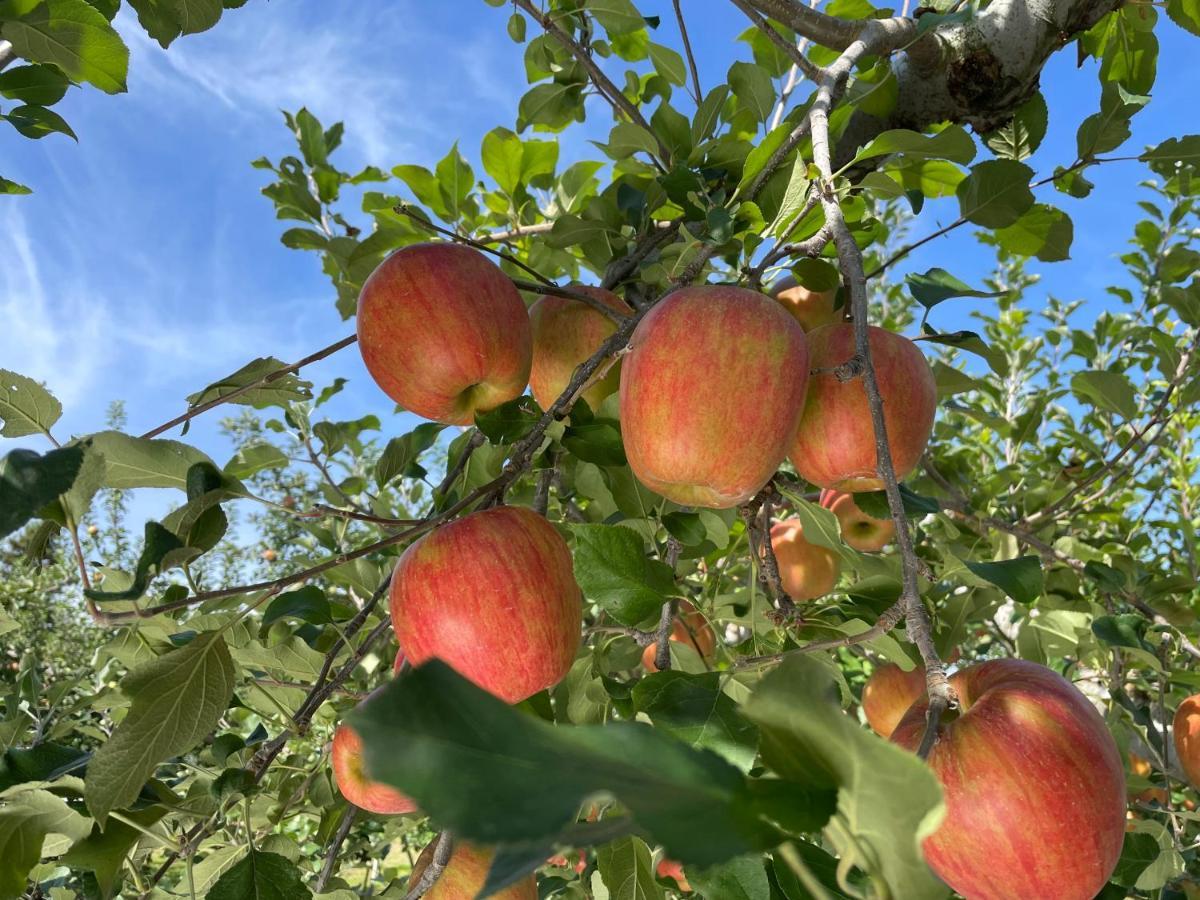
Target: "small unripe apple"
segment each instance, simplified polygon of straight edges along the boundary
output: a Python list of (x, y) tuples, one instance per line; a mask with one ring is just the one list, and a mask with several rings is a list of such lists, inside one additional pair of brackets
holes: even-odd
[[(548, 409), (567, 387), (577, 367), (593, 355), (618, 326), (613, 319), (580, 301), (551, 295), (543, 295), (531, 307), (529, 313), (532, 327), (533, 359), (529, 386), (535, 399), (543, 409)], [(611, 394), (618, 390), (620, 375), (619, 362), (580, 395), (594, 411)], [(598, 287), (582, 285), (570, 285), (572, 290), (585, 294), (624, 316), (634, 312), (623, 300), (613, 293)]]
[(632, 471), (645, 486), (682, 505), (731, 509), (755, 495), (775, 473), (794, 437), (803, 406), (810, 365), (804, 331), (777, 303), (760, 293), (730, 286), (696, 286), (678, 289), (661, 301), (640, 321), (631, 338), (630, 351), (623, 362), (620, 385), (620, 418), (625, 450)]
[(1193, 694), (1180, 703), (1173, 721), (1173, 738), (1177, 758), (1187, 777), (1193, 787), (1200, 788), (1200, 694)]
[(854, 549), (865, 552), (878, 551), (891, 541), (895, 533), (895, 525), (891, 519), (877, 519), (865, 513), (857, 504), (852, 494), (826, 489), (821, 491), (819, 502), (821, 506), (831, 511), (839, 520), (841, 535), (846, 544)]
[(562, 536), (544, 517), (524, 507), (499, 507), (476, 512), (441, 526), (409, 546), (395, 566), (390, 587), (390, 609), (395, 634), (409, 662), (415, 666), (437, 656), (471, 682), (512, 704), (559, 682), (573, 663), (581, 637), (582, 595), (574, 577), (571, 554)]
[[(863, 375), (841, 382), (833, 370), (854, 358), (856, 350), (853, 324), (828, 325), (807, 334), (812, 353), (813, 374), (801, 422), (789, 455), (799, 475), (816, 486), (849, 492), (874, 491), (885, 487), (878, 473), (875, 437)], [(880, 393), (893, 465), (897, 479), (905, 478), (916, 466), (931, 436), (938, 396), (932, 370), (916, 344), (902, 336), (871, 325), (868, 338)]]
[(478, 251), (455, 243), (425, 243), (406, 246), (389, 255), (366, 280), (359, 297), (357, 322), (358, 344), (368, 371), (382, 390), (393, 400), (422, 417), (453, 425), (469, 425), (477, 412), (487, 411), (522, 394), (528, 382), (532, 358), (530, 318), (518, 291), (505, 273)]
[(92, 536), (96, 535), (99, 531), (98, 527), (94, 524), (87, 525), (87, 533)]
[(925, 668), (919, 665), (906, 672), (894, 664), (887, 663), (876, 668), (864, 687), (862, 695), (862, 708), (868, 723), (875, 733), (886, 738), (891, 735), (910, 707), (926, 694)]
[(771, 527), (770, 538), (782, 584), (790, 597), (797, 602), (819, 598), (830, 592), (836, 583), (840, 567), (839, 559), (834, 552), (825, 547), (811, 543), (804, 537), (801, 523), (794, 519), (779, 520)]
[(841, 321), (841, 312), (835, 309), (836, 289), (821, 291), (814, 291), (799, 284), (793, 276), (789, 275), (777, 281), (771, 288), (771, 293), (798, 322), (806, 332)]
[(261, 551), (260, 556), (265, 562), (273, 562), (277, 557), (276, 550), (268, 548)]
[[(1092, 900), (1109, 879), (1121, 854), (1126, 821), (1125, 774), (1117, 746), (1095, 706), (1073, 685), (1050, 668), (1022, 660), (1003, 658), (968, 667), (950, 677), (961, 707), (944, 715), (927, 762), (942, 784), (947, 815), (937, 830), (922, 843), (925, 857), (933, 871), (955, 891), (972, 900), (1013, 900), (1017, 898), (1051, 898), (1055, 900)], [(926, 698), (909, 708), (890, 740), (913, 751), (919, 746), (925, 733), (928, 702)]]
[[(432, 886), (423, 896), (425, 900), (475, 900), (485, 882), (495, 854), (493, 849), (455, 840), (448, 863)], [(538, 894), (535, 875), (530, 874), (509, 887), (488, 896), (493, 900), (537, 900)], [(414, 886), (431, 862), (436, 851), (437, 840), (425, 848), (418, 858), (410, 876), (409, 884)]]
[(415, 802), (405, 795), (386, 784), (370, 779), (365, 772), (361, 738), (348, 724), (341, 723), (335, 731), (332, 746), (332, 763), (335, 780), (343, 796), (350, 802), (368, 811), (386, 815), (410, 813), (417, 809)]
[[(691, 646), (701, 658), (707, 661), (712, 659), (716, 645), (716, 636), (704, 614), (699, 611), (688, 600), (680, 600), (678, 613), (669, 640), (678, 641)], [(658, 668), (655, 662), (657, 647), (655, 642), (644, 648), (642, 659), (643, 667), (649, 672), (657, 672)]]

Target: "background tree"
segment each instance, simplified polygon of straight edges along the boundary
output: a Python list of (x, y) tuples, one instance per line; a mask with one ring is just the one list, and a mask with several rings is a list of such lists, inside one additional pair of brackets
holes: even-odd
[[(674, 22), (645, 17), (629, 1), (512, 3), (507, 24), (530, 80), (512, 128), (496, 127), (470, 161), (456, 143), (437, 165), (341, 172), (333, 158), (346, 135), (303, 109), (285, 116), (298, 155), (258, 161), (290, 247), (319, 253), (344, 318), (353, 317), (364, 281), (391, 251), (437, 238), (489, 252), (529, 302), (545, 292), (584, 302), (566, 281), (596, 281), (629, 304), (553, 403), (518, 397), (457, 430), (429, 421), (398, 435), (396, 413), (330, 422), (320, 407), (342, 388), (303, 381), (304, 366), (350, 347), (353, 334), (290, 364), (264, 356), (188, 397), (188, 412), (138, 437), (112, 427), (68, 442), (53, 433), (61, 408), (46, 387), (1, 371), (3, 437), (44, 437), (51, 446), (4, 457), (0, 521), (8, 535), (0, 630), (12, 635), (0, 732), (0, 896), (252, 896), (267, 885), (279, 896), (420, 896), (456, 849), (504, 838), (489, 875), (495, 888), (537, 871), (542, 895), (754, 897), (945, 896), (918, 849), (943, 809), (942, 792), (924, 764), (859, 727), (861, 691), (873, 672), (922, 670), (927, 709), (911, 727), (927, 754), (942, 715), (958, 715), (945, 665), (1015, 657), (1058, 670), (1095, 701), (1126, 760), (1131, 824), (1104, 896), (1176, 897), (1193, 891), (1200, 827), (1169, 729), (1176, 707), (1197, 690), (1195, 341), (1200, 318), (1195, 174), (1200, 136), (1183, 134), (1148, 148), (1123, 148), (1156, 79), (1156, 29), (1200, 30), (1195, 4), (1013, 3), (922, 8), (912, 16), (839, 0), (822, 13), (792, 0), (734, 0), (747, 17), (747, 59), (714, 73), (690, 52), (685, 4)], [(932, 364), (939, 402), (932, 442), (903, 486), (880, 455), (885, 490), (855, 495), (863, 513), (894, 522), (895, 546), (879, 555), (849, 548), (833, 513), (788, 464), (737, 510), (682, 507), (640, 485), (627, 462), (616, 395), (592, 408), (574, 396), (617, 357), (657, 302), (696, 281), (764, 288), (787, 271), (854, 322), (855, 351), (836, 374), (879, 394), (867, 323), (916, 337)], [(398, 653), (382, 603), (403, 548), (475, 510), (505, 504), (542, 512), (568, 540), (585, 602), (584, 643), (562, 683), (510, 709), (436, 664), (389, 679)], [(1074, 228), (1053, 195), (1088, 196), (1090, 167), (1122, 165), (1152, 178), (1124, 260), (1131, 279), (1094, 322), (1055, 297), (1034, 308), (1029, 260), (1067, 264)], [(1051, 112), (1036, 87), (1046, 58), (1071, 44), (1101, 78), (1100, 110), (1079, 115), (1077, 157), (1043, 173), (1027, 166)], [(927, 202), (958, 212), (937, 234), (993, 248), (995, 274), (976, 288), (941, 267), (890, 282), (892, 266), (936, 235), (909, 235), (908, 219)], [(433, 815), (379, 816), (351, 807), (330, 777), (329, 740), (346, 717), (363, 732), (368, 769)], [(32, 65), (21, 78), (89, 80), (77, 59), (41, 58), (35, 34), (99, 15), (46, 1), (0, 5), (0, 34)], [(797, 605), (769, 548), (771, 519), (788, 515), (842, 570), (834, 590)], [(588, 96), (611, 106), (613, 125), (600, 159), (560, 167), (554, 134), (583, 120)], [(252, 407), (226, 425), (239, 450), (224, 467), (167, 433), (229, 403)], [(175, 490), (184, 502), (138, 537), (125, 526), (124, 491)], [(938, 304), (961, 296), (994, 298), (977, 331), (938, 331)], [(201, 21), (133, 3), (150, 35), (167, 41)], [(882, 405), (876, 400), (861, 433), (880, 440)], [(55, 122), (45, 102), (8, 120)], [(417, 851), (429, 844), (432, 863), (414, 875)], [(343, 199), (364, 184), (360, 211)], [(748, 406), (763, 398), (732, 384)]]

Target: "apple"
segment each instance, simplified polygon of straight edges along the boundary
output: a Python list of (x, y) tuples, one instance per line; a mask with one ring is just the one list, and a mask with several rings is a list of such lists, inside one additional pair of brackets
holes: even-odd
[(911, 706), (926, 694), (925, 668), (918, 665), (906, 673), (896, 664), (888, 663), (876, 667), (863, 689), (862, 696), (862, 708), (868, 723), (875, 733), (885, 738), (890, 736)]
[[(1125, 827), (1125, 775), (1119, 751), (1101, 716), (1081, 692), (1053, 670), (1029, 661), (1003, 658), (967, 667), (950, 678), (960, 700), (960, 709), (944, 715), (928, 763), (942, 784), (947, 812), (943, 823), (922, 845), (931, 869), (954, 890), (972, 900), (1010, 900), (1014, 898), (1053, 898), (1057, 900), (1092, 900), (1112, 874), (1122, 849)], [(928, 700), (922, 699), (908, 710), (890, 740), (913, 751), (919, 746), (925, 730)]]
[[(878, 473), (875, 438), (864, 381), (861, 376), (842, 383), (831, 370), (855, 357), (855, 340), (852, 324), (828, 325), (808, 333), (814, 371), (802, 419), (789, 455), (799, 475), (817, 486), (847, 492), (875, 491), (885, 487)], [(907, 338), (873, 326), (869, 330), (869, 345), (884, 407), (884, 417), (896, 477), (901, 480), (915, 468), (931, 436), (937, 400), (936, 386), (931, 368), (919, 348)]]
[(641, 319), (630, 340), (630, 350), (623, 362), (620, 383), (620, 417), (626, 455), (636, 477), (650, 489), (682, 505), (731, 509), (751, 498), (767, 483), (784, 459), (799, 422), (808, 382), (809, 358), (804, 331), (782, 307), (761, 293), (730, 286), (693, 286), (674, 291)]
[(770, 292), (799, 323), (807, 333), (819, 327), (841, 321), (841, 311), (834, 308), (837, 289), (814, 291), (799, 284), (794, 277), (788, 275), (775, 282)]
[(582, 601), (567, 544), (547, 519), (527, 508), (499, 507), (473, 513), (437, 528), (408, 547), (395, 566), (390, 587), (390, 608), (394, 631), (408, 661), (416, 666), (435, 656), (441, 659), (467, 679), (511, 704), (559, 682), (572, 665), (581, 637)]
[(335, 781), (342, 794), (349, 802), (370, 812), (387, 815), (415, 812), (417, 807), (413, 800), (388, 785), (370, 779), (365, 772), (361, 738), (347, 723), (341, 723), (335, 730), (332, 745), (332, 764)]
[[(712, 660), (716, 645), (716, 636), (706, 617), (687, 600), (680, 600), (679, 609), (669, 640), (689, 644), (705, 660)], [(655, 662), (657, 643), (652, 643), (644, 649), (642, 660), (643, 667), (649, 672), (658, 672)]]
[(1200, 788), (1200, 694), (1194, 694), (1182, 701), (1178, 708), (1173, 721), (1174, 746), (1177, 758), (1188, 779), (1194, 787)]
[[(617, 328), (616, 322), (599, 311), (579, 301), (552, 295), (543, 295), (528, 310), (532, 327), (533, 354), (530, 387), (534, 398), (543, 409), (548, 409), (567, 387), (577, 367), (589, 358)], [(592, 384), (581, 396), (593, 410), (597, 409), (606, 397), (618, 390), (619, 364), (613, 366), (604, 377)], [(571, 289), (589, 296), (617, 312), (628, 315), (634, 312), (624, 301), (612, 292), (593, 286), (571, 285)]]
[[(484, 884), (494, 856), (492, 849), (459, 841), (455, 841), (445, 868), (431, 887), (423, 896), (424, 900), (475, 900)], [(538, 893), (535, 875), (530, 874), (519, 881), (489, 896), (494, 900), (537, 900)], [(436, 840), (427, 846), (419, 856), (411, 874), (409, 884), (414, 886), (432, 860), (437, 844)]]
[(477, 412), (487, 411), (524, 393), (532, 361), (532, 334), (528, 315), (518, 290), (499, 268), (475, 249), (452, 243), (424, 243), (404, 247), (390, 254), (366, 280), (359, 296), (357, 322), (358, 345), (370, 375), (390, 398), (420, 416), (452, 425), (469, 425)]
[(840, 567), (838, 558), (834, 552), (825, 547), (811, 543), (803, 536), (801, 523), (793, 518), (775, 522), (770, 531), (771, 544), (777, 562), (782, 585), (792, 599), (799, 602), (819, 598), (830, 592), (836, 583)]
[(826, 489), (821, 491), (819, 502), (821, 506), (831, 511), (839, 520), (841, 535), (846, 544), (856, 550), (867, 552), (878, 551), (891, 541), (895, 533), (895, 525), (891, 519), (878, 519), (868, 515), (858, 506), (852, 494)]
[(682, 864), (674, 860), (661, 858), (656, 867), (656, 874), (659, 879), (670, 879), (675, 881), (679, 891), (686, 893), (692, 890), (684, 872)]

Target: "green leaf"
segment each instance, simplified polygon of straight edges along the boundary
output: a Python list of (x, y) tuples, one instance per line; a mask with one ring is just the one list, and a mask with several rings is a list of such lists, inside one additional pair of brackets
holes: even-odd
[(522, 131), (530, 125), (542, 125), (552, 130), (560, 130), (573, 121), (581, 120), (583, 115), (583, 84), (561, 84), (556, 82), (548, 84), (538, 84), (521, 97), (518, 107), (518, 130)]
[(698, 108), (692, 122), (692, 138), (693, 145), (697, 145), (705, 141), (714, 134), (721, 114), (729, 95), (729, 87), (725, 85), (719, 85), (708, 92)]
[(71, 83), (55, 66), (31, 64), (13, 67), (0, 73), (0, 96), (23, 103), (44, 106), (52, 105), (62, 99)]
[(133, 701), (128, 713), (105, 743), (100, 746), (89, 764), (85, 782), (85, 795), (90, 812), (103, 825), (111, 810), (126, 807), (136, 799), (142, 787), (160, 762), (194, 748), (214, 727), (232, 697), (236, 671), (221, 633), (208, 633), (197, 636), (189, 643), (134, 669), (122, 679), (121, 690)]
[(1144, 95), (1150, 93), (1156, 79), (1158, 50), (1158, 41), (1152, 29), (1158, 13), (1151, 7), (1136, 9), (1126, 7), (1107, 17), (1109, 23), (1108, 36), (1103, 46), (1100, 71), (1101, 81), (1115, 82), (1130, 92)]
[(15, 195), (27, 195), (33, 192), (29, 187), (0, 176), (0, 194)]
[(1169, 139), (1144, 152), (1139, 159), (1148, 163), (1159, 173), (1168, 177), (1172, 174), (1176, 163), (1193, 164), (1200, 162), (1200, 133), (1182, 137)]
[(40, 0), (33, 4), (21, 4), (27, 11), (0, 24), (0, 36), (10, 41), (17, 56), (34, 63), (53, 63), (73, 81), (86, 82), (109, 94), (125, 92), (128, 66), (128, 50), (113, 27), (101, 13), (84, 0)]
[(645, 21), (631, 0), (586, 0), (586, 8), (605, 29), (610, 36), (627, 34), (644, 27)]
[(1101, 96), (1100, 111), (1087, 117), (1081, 124), (1077, 132), (1077, 153), (1080, 160), (1090, 160), (1100, 154), (1110, 152), (1124, 143), (1131, 135), (1130, 119), (1149, 101), (1150, 97), (1130, 94), (1116, 84), (1104, 83)]
[(256, 639), (241, 646), (236, 646), (230, 651), (235, 661), (245, 669), (263, 670), (283, 678), (311, 683), (320, 675), (324, 660), (323, 655), (310, 647), (299, 637), (293, 636), (267, 646)]
[(450, 221), (457, 221), (464, 213), (464, 207), (474, 187), (474, 179), (473, 170), (459, 151), (456, 141), (445, 157), (436, 164), (435, 173), (449, 212)]
[(1129, 379), (1124, 373), (1107, 370), (1089, 370), (1075, 374), (1071, 380), (1072, 390), (1084, 400), (1099, 409), (1115, 413), (1130, 421), (1138, 416), (1138, 407), (1136, 391)]
[(435, 659), (393, 679), (347, 719), (362, 737), (368, 774), (410, 795), (436, 821), (464, 839), (484, 843), (546, 839), (556, 835), (565, 823), (573, 822), (584, 799), (600, 791), (613, 794), (648, 837), (684, 863), (711, 864), (772, 845), (779, 837), (758, 815), (742, 775), (711, 752), (695, 750), (646, 725), (623, 721), (601, 726), (553, 725), (507, 706)]
[(913, 159), (945, 159), (965, 165), (970, 163), (976, 154), (975, 144), (968, 133), (959, 126), (950, 126), (933, 135), (926, 135), (906, 129), (889, 130), (880, 134), (859, 151), (847, 167), (866, 159), (884, 155), (901, 154)]
[(759, 727), (762, 761), (780, 776), (802, 785), (838, 787), (838, 810), (825, 836), (841, 855), (843, 866), (855, 865), (885, 882), (892, 896), (909, 900), (942, 898), (948, 892), (926, 867), (919, 843), (936, 829), (944, 814), (940, 788), (931, 772), (917, 757), (859, 727), (835, 704), (836, 690), (828, 668), (813, 658), (791, 655), (762, 680), (742, 712)]
[(1143, 638), (1149, 622), (1144, 617), (1134, 614), (1123, 615), (1109, 615), (1097, 617), (1092, 623), (1091, 628), (1096, 637), (1108, 645), (1133, 648), (1154, 653), (1156, 648)]
[(38, 433), (49, 435), (49, 430), (62, 414), (61, 404), (41, 385), (29, 378), (8, 370), (0, 369), (0, 421), (4, 422), (0, 430), (0, 437), (13, 438)]
[(511, 444), (521, 439), (530, 433), (541, 417), (542, 412), (533, 398), (527, 395), (522, 395), (488, 411), (476, 413), (475, 425), (492, 444)]
[(599, 873), (607, 889), (610, 900), (651, 900), (664, 897), (663, 888), (656, 883), (652, 855), (649, 847), (639, 838), (630, 836), (609, 843), (599, 848), (596, 853), (596, 862)]
[(656, 727), (696, 748), (705, 748), (716, 752), (743, 771), (749, 771), (757, 753), (757, 730), (740, 715), (736, 703), (721, 690), (721, 676), (715, 672), (694, 676), (673, 669), (651, 674), (637, 682), (631, 695), (638, 711), (646, 715)]
[[(104, 831), (95, 826), (87, 837), (73, 845), (60, 862), (64, 865), (93, 872), (99, 885), (105, 896), (111, 896), (119, 881), (120, 873), (130, 852), (145, 835), (144, 831), (124, 822), (114, 820), (108, 823)], [(143, 829), (148, 830), (166, 814), (167, 808), (156, 805), (128, 812), (125, 816)]]
[(409, 433), (389, 441), (378, 461), (375, 470), (375, 477), (378, 487), (382, 488), (396, 477), (408, 474), (422, 453), (434, 445), (445, 426), (437, 423), (422, 423)]
[(1200, 0), (1167, 0), (1166, 11), (1169, 18), (1182, 28), (1195, 35), (1200, 36)]
[(947, 333), (938, 333), (926, 324), (923, 329), (922, 339), (931, 343), (949, 346), (975, 354), (985, 359), (992, 371), (1005, 378), (1009, 373), (1009, 366), (1004, 353), (986, 344), (975, 331), (959, 331)]
[(481, 153), (481, 158), (484, 169), (496, 182), (503, 192), (512, 195), (521, 182), (522, 170), (522, 147), (521, 140), (514, 132), (502, 127), (496, 127), (483, 138)]
[(85, 838), (91, 829), (91, 820), (72, 809), (62, 798), (46, 790), (17, 788), (0, 796), (0, 897), (13, 898), (23, 896), (27, 886), (26, 876), (39, 860), (44, 840), (49, 834), (61, 834), (73, 841)]
[(187, 474), (192, 466), (200, 463), (213, 464), (210, 458), (194, 447), (173, 440), (137, 438), (114, 431), (105, 431), (90, 436), (92, 450), (103, 457), (104, 466), (103, 485), (112, 488), (165, 487), (187, 491)]
[(1002, 228), (1013, 224), (1035, 201), (1029, 184), (1034, 172), (1025, 164), (1011, 160), (988, 160), (972, 166), (969, 176), (958, 185), (956, 192), (962, 217), (986, 228)]
[(85, 589), (85, 595), (96, 601), (133, 600), (140, 598), (145, 592), (151, 579), (170, 567), (165, 561), (169, 554), (184, 548), (184, 544), (176, 535), (159, 523), (151, 521), (146, 523), (143, 548), (137, 562), (134, 576), (131, 585), (124, 590), (110, 592), (96, 589)]
[(1160, 856), (1160, 848), (1158, 842), (1153, 835), (1141, 833), (1127, 833), (1118, 863), (1111, 879), (1118, 884), (1131, 887), (1137, 880), (1139, 875)]
[(1048, 122), (1048, 109), (1043, 96), (1039, 91), (1023, 103), (1014, 113), (1012, 118), (999, 128), (985, 136), (985, 142), (997, 157), (1021, 161), (1031, 156), (1041, 143), (1046, 134)]
[(647, 557), (641, 535), (629, 528), (617, 525), (584, 524), (570, 526), (575, 539), (574, 566), (575, 577), (587, 599), (598, 604), (618, 621), (626, 625), (634, 626), (658, 614), (666, 597), (675, 593), (673, 573), (665, 563)]
[(972, 297), (985, 298), (1002, 296), (1005, 291), (982, 291), (971, 287), (942, 268), (932, 268), (923, 273), (912, 273), (906, 276), (905, 280), (911, 294), (920, 304), (929, 309), (948, 299), (960, 297)]
[(582, 423), (573, 423), (565, 429), (561, 442), (565, 449), (578, 458), (602, 466), (623, 466), (627, 463), (618, 421), (613, 419), (598, 418)]
[(604, 147), (605, 151), (611, 158), (619, 160), (639, 152), (644, 152), (653, 156), (659, 152), (658, 144), (653, 134), (640, 126), (627, 122), (620, 122), (615, 125), (609, 135), (608, 144)]
[(689, 882), (702, 897), (720, 898), (724, 900), (770, 900), (771, 892), (763, 858), (759, 856), (743, 856), (704, 870), (690, 870), (687, 874)]
[(315, 585), (308, 585), (299, 589), (281, 594), (270, 603), (263, 615), (262, 624), (264, 628), (284, 617), (294, 618), (316, 625), (330, 624), (334, 621), (333, 608), (323, 591)]
[(650, 58), (657, 72), (669, 81), (677, 85), (685, 85), (687, 78), (687, 73), (685, 61), (681, 55), (670, 47), (650, 42), (648, 52)]
[(968, 569), (977, 576), (999, 587), (1012, 599), (1026, 605), (1033, 603), (1043, 592), (1043, 577), (1040, 559), (1035, 556), (1022, 556), (1014, 559), (994, 562), (979, 562), (963, 561)]
[(49, 782), (80, 768), (90, 759), (91, 753), (57, 743), (43, 742), (28, 748), (8, 748), (0, 757), (0, 794), (19, 783), (35, 781)]
[(312, 897), (311, 891), (303, 884), (300, 871), (296, 865), (285, 857), (276, 853), (260, 851), (251, 847), (248, 853), (221, 876), (207, 893), (207, 900), (304, 900)]
[(1073, 223), (1069, 216), (1061, 210), (1048, 204), (1035, 204), (1023, 213), (1014, 223), (995, 232), (996, 241), (1008, 252), (1025, 256), (1033, 256), (1045, 262), (1063, 261), (1070, 258), (1070, 250), (1073, 239)]
[(727, 75), (729, 86), (742, 105), (750, 111), (758, 123), (765, 123), (771, 114), (776, 98), (775, 89), (769, 73), (763, 67), (750, 63), (738, 61), (732, 64)]
[(77, 445), (50, 451), (42, 456), (33, 451), (16, 449), (0, 460), (0, 538), (15, 532), (58, 496), (70, 490), (83, 464), (84, 450)]
[(3, 116), (19, 133), (28, 138), (39, 139), (53, 133), (62, 133), (76, 140), (79, 140), (69, 125), (58, 113), (40, 106), (25, 105), (12, 109), (8, 114)]
[(230, 375), (215, 382), (186, 398), (191, 409), (229, 395), (267, 377), (266, 383), (253, 388), (227, 402), (252, 406), (260, 409), (272, 406), (284, 407), (291, 402), (312, 399), (311, 383), (302, 380), (292, 372), (285, 372), (286, 364), (278, 359), (267, 357), (255, 359)]
[(274, 468), (286, 468), (289, 464), (289, 459), (278, 447), (267, 443), (259, 443), (243, 447), (224, 465), (224, 471), (234, 478), (244, 479), (264, 470)]

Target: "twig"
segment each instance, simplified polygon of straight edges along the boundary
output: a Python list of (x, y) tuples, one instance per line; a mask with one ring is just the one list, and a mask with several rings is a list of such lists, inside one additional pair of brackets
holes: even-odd
[[(566, 31), (555, 22), (549, 14), (545, 14), (536, 9), (530, 0), (513, 0), (514, 5), (527, 13), (548, 33), (552, 35), (568, 48), (584, 68), (599, 91), (618, 111), (625, 114), (631, 122), (642, 128), (652, 137), (655, 133), (640, 111), (604, 73), (599, 67), (588, 51)], [(661, 157), (665, 160), (670, 158), (670, 151), (655, 137)]]
[(671, 666), (669, 641), (673, 628), (674, 620), (678, 610), (678, 599), (672, 598), (663, 604), (661, 611), (659, 624), (653, 634), (653, 641), (655, 645), (655, 666), (660, 671), (668, 671)]
[(352, 507), (360, 513), (366, 513), (363, 508), (342, 490), (341, 486), (334, 480), (326, 464), (321, 459), (313, 446), (311, 436), (306, 434), (303, 438), (303, 443), (307, 451), (310, 460), (320, 473), (325, 481), (344, 503)]
[(450, 858), (453, 847), (453, 840), (449, 831), (443, 830), (438, 837), (432, 858), (418, 880), (410, 887), (404, 896), (404, 900), (418, 900), (426, 894), (443, 872)]
[(693, 52), (681, 7), (681, 0), (673, 0), (673, 6), (686, 56), (690, 70), (694, 87), (693, 98), (698, 106), (702, 101), (703, 95), (695, 57)]
[(601, 287), (610, 290), (635, 271), (642, 261), (661, 246), (671, 242), (678, 232), (680, 223), (674, 220), (665, 227), (660, 227), (639, 241), (631, 253), (609, 265), (601, 281)]
[(791, 655), (845, 648), (869, 641), (888, 633), (906, 616), (906, 603), (902, 598), (881, 614), (874, 624), (865, 631), (836, 638), (812, 642), (775, 654), (741, 657), (734, 662), (734, 668), (740, 668), (778, 662)]
[(270, 383), (307, 365), (325, 358), (357, 341), (357, 335), (350, 335), (298, 361), (271, 372), (259, 379), (212, 400), (188, 410), (187, 412), (141, 435), (143, 439), (153, 438), (215, 407), (232, 401), (251, 391)]
[(556, 473), (556, 467), (552, 466), (542, 470), (538, 474), (532, 506), (533, 510), (545, 517), (548, 511), (550, 488)]
[(320, 893), (324, 891), (332, 875), (338, 860), (340, 849), (346, 838), (359, 812), (359, 808), (351, 803), (344, 814), (336, 832), (333, 837), (326, 853), (323, 867), (314, 885), (316, 893)]
[(792, 59), (794, 66), (812, 81), (817, 82), (823, 77), (823, 69), (816, 65), (803, 54), (802, 48), (783, 38), (775, 28), (755, 10), (750, 0), (731, 0), (731, 2), (741, 10), (767, 38)]
[(435, 495), (444, 496), (465, 469), (473, 452), (485, 442), (485, 438), (481, 431), (473, 430), (465, 446), (453, 465), (449, 467), (442, 481), (435, 490)]
[(479, 238), (480, 243), (504, 243), (526, 236), (546, 233), (552, 230), (554, 225), (553, 221), (524, 225), (519, 225), (509, 229), (490, 233)]
[(375, 515), (354, 510), (347, 510), (323, 504), (315, 504), (311, 511), (291, 513), (298, 518), (317, 518), (328, 516), (393, 527), (418, 525), (423, 520), (415, 519), (401, 519)]
[(587, 293), (552, 284), (530, 282), (519, 279), (513, 278), (513, 282), (517, 289), (560, 297), (577, 301), (583, 303), (617, 322), (623, 321), (626, 316)]

